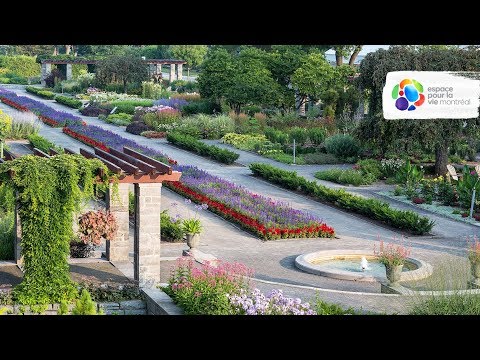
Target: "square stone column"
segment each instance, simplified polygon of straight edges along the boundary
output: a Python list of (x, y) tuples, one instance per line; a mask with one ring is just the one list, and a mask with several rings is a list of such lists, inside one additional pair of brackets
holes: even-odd
[(135, 209), (134, 254), (134, 279), (138, 281), (141, 288), (155, 288), (160, 282), (160, 223), (161, 201), (161, 183), (141, 183), (135, 185)]
[[(20, 218), (18, 213), (19, 207), (18, 202), (17, 200), (15, 204), (14, 223), (15, 234), (14, 239), (14, 260), (20, 268), (23, 264), (23, 257), (21, 253), (21, 240), (22, 234)], [(16, 198), (18, 199), (18, 191), (16, 194)]]
[(72, 64), (66, 64), (66, 80), (71, 80), (72, 78)]
[(156, 74), (162, 74), (162, 64), (155, 64), (156, 68)]
[(113, 184), (110, 184), (109, 189), (107, 193), (106, 208), (108, 210), (115, 216), (118, 227), (117, 235), (114, 241), (106, 241), (106, 255), (108, 260), (120, 262), (129, 260), (128, 256), (129, 252), (129, 214), (128, 210), (129, 202), (129, 184), (125, 183), (118, 183), (118, 194), (115, 194), (113, 190)]
[(169, 81), (171, 82), (175, 80), (176, 80), (175, 74), (176, 66), (175, 64), (170, 64), (170, 72)]
[(41, 84), (42, 86), (46, 86), (45, 78), (47, 78), (51, 73), (51, 68), (52, 68), (51, 64), (47, 63), (43, 63), (41, 66)]
[(177, 78), (178, 80), (182, 80), (183, 78), (183, 64), (177, 64)]

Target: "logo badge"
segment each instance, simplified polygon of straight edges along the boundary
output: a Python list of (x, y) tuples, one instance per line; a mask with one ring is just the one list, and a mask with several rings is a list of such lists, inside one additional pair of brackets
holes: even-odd
[(395, 106), (398, 110), (403, 111), (407, 110), (412, 111), (423, 104), (425, 100), (425, 97), (423, 93), (423, 85), (419, 82), (414, 79), (403, 79), (400, 83), (394, 86), (392, 92), (392, 97), (395, 101)]

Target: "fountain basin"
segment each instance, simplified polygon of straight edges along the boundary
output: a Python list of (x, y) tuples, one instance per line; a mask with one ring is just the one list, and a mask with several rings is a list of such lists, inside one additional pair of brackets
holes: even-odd
[[(385, 267), (379, 263), (376, 256), (371, 252), (360, 250), (324, 250), (301, 255), (298, 256), (295, 260), (296, 267), (306, 272), (326, 277), (344, 280), (356, 281), (379, 282), (386, 281)], [(433, 268), (431, 265), (421, 260), (409, 257), (406, 261), (399, 281), (411, 281), (426, 278), (432, 274)], [(360, 264), (362, 256), (369, 262), (370, 270), (362, 271)]]

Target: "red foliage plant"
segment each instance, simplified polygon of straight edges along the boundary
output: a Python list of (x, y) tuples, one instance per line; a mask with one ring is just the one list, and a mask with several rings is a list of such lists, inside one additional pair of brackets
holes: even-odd
[(109, 241), (114, 240), (118, 229), (118, 225), (113, 214), (108, 211), (99, 210), (97, 211), (89, 211), (81, 215), (78, 222), (79, 226), (79, 238), (86, 244), (100, 245), (102, 239), (109, 240)]

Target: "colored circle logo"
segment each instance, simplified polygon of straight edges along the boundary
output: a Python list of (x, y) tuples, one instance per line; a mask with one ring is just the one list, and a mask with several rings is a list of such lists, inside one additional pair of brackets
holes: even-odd
[(395, 101), (395, 105), (397, 109), (403, 111), (405, 110), (412, 111), (423, 104), (425, 100), (425, 97), (423, 93), (423, 85), (419, 82), (413, 79), (403, 79), (399, 84), (395, 85), (392, 91), (392, 97)]

